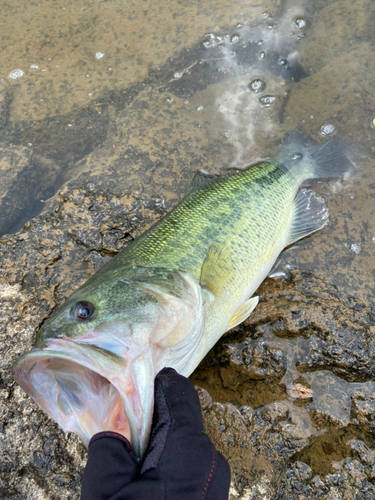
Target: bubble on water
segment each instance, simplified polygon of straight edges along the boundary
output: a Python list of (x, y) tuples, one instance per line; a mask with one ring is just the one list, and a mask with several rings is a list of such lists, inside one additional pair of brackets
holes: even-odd
[(28, 142), (27, 145), (28, 147), (32, 147), (32, 143), (30, 142)]
[(177, 79), (181, 78), (182, 74), (179, 72), (175, 72), (173, 76), (176, 80)]
[(292, 155), (292, 159), (295, 160), (299, 160), (303, 159), (303, 155), (300, 153), (295, 153)]
[(372, 126), (375, 127), (375, 116), (372, 121)]
[(350, 248), (354, 253), (358, 255), (359, 254), (361, 250), (361, 246), (357, 244), (353, 243)]
[(171, 104), (175, 101), (171, 98), (166, 98), (166, 102), (169, 104)]
[(269, 107), (275, 104), (276, 100), (276, 97), (272, 95), (264, 95), (259, 98), (259, 102), (263, 105), (267, 107)]
[(260, 78), (254, 78), (249, 84), (249, 89), (252, 91), (257, 93), (262, 92), (264, 91), (266, 87), (266, 83)]
[(286, 66), (287, 64), (287, 60), (283, 58), (281, 58), (278, 60), (278, 64), (282, 66)]
[(184, 103), (185, 105), (189, 104), (189, 100), (185, 99), (187, 100), (184, 100)]
[(30, 68), (33, 69), (39, 69), (39, 66), (36, 64), (31, 64)]
[(326, 136), (331, 135), (335, 132), (335, 127), (333, 124), (329, 123), (325, 124), (320, 127), (320, 132), (322, 136)]
[(231, 39), (231, 43), (235, 43), (239, 41), (240, 37), (237, 35), (233, 35)]
[(262, 15), (263, 18), (266, 18), (271, 17), (271, 14), (268, 12), (263, 12)]
[(301, 17), (299, 17), (295, 19), (294, 23), (297, 28), (302, 29), (306, 27), (306, 23), (307, 24), (305, 19)]
[(259, 61), (260, 60), (264, 59), (266, 54), (264, 53), (266, 52), (263, 51), (259, 52), (258, 57)]
[(197, 107), (197, 111), (199, 111), (203, 110), (203, 106), (201, 105)]
[(375, 245), (375, 237), (374, 238), (373, 236), (372, 241)]
[(236, 26), (237, 28), (241, 28), (242, 26), (241, 22), (240, 24), (239, 22)]
[(19, 69), (15, 69), (9, 73), (8, 77), (12, 79), (16, 79), (22, 77), (24, 73), (23, 70)]
[(99, 51), (98, 50), (95, 54), (95, 56), (98, 60), (99, 59), (103, 58), (104, 55), (105, 54)]

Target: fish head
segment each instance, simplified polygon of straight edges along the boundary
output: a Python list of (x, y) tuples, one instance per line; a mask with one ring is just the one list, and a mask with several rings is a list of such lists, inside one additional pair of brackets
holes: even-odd
[(17, 359), (13, 369), (14, 378), (35, 401), (66, 431), (78, 434), (86, 445), (95, 433), (105, 430), (120, 431), (129, 438), (137, 455), (142, 458), (147, 448), (151, 428), (153, 411), (154, 377), (165, 366), (170, 366), (182, 373), (189, 362), (190, 355), (198, 344), (204, 329), (204, 311), (201, 287), (192, 275), (166, 269), (133, 267), (126, 270), (112, 270), (98, 273), (71, 295), (43, 325), (37, 335), (34, 348)]

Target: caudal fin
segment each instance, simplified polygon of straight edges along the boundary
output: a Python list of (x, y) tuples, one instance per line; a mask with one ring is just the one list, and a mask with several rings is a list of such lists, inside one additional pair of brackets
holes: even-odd
[(283, 143), (275, 157), (279, 163), (282, 170), (291, 172), (303, 180), (311, 178), (331, 178), (341, 176), (353, 170), (354, 166), (347, 156), (350, 150), (350, 143), (336, 136), (320, 146), (306, 133), (302, 127), (297, 127)]

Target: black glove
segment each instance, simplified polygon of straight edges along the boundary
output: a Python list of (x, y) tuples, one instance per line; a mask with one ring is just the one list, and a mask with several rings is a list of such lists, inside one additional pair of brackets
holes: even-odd
[(199, 399), (191, 382), (171, 368), (165, 368), (155, 378), (155, 399), (153, 425), (148, 451), (142, 465), (137, 459), (127, 439), (123, 436), (114, 432), (102, 432), (93, 436), (90, 442), (88, 460), (83, 479), (81, 500), (228, 500), (230, 480), (230, 470), (228, 464), (222, 455), (216, 451), (208, 436), (203, 433), (203, 423)]

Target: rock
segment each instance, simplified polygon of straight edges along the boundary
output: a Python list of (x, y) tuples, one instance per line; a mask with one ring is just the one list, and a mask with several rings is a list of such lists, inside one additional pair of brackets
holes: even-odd
[(308, 498), (313, 500), (317, 499), (321, 500), (352, 499), (370, 500), (374, 498), (375, 490), (373, 483), (375, 471), (375, 453), (370, 449), (360, 440), (350, 440), (347, 444), (350, 449), (352, 456), (332, 464), (332, 472), (325, 475), (317, 475), (313, 477), (313, 470), (305, 463), (297, 461), (283, 473), (280, 484), (280, 487), (275, 497), (275, 500), (305, 500)]
[(300, 383), (289, 383), (286, 388), (288, 395), (293, 399), (301, 399), (303, 400), (308, 399), (312, 399), (313, 397), (313, 393), (312, 389), (305, 386)]
[(228, 365), (219, 367), (220, 376), (224, 387), (230, 387), (236, 389), (240, 383), (249, 380), (263, 380), (270, 381), (280, 376), (285, 370), (285, 361), (283, 351), (279, 349), (270, 347), (263, 341), (258, 342), (254, 345), (249, 344), (245, 338), (245, 342), (238, 344), (226, 344), (225, 351), (220, 357), (220, 365)]
[(369, 397), (366, 397), (362, 392), (357, 392), (353, 394), (352, 399), (351, 416), (354, 424), (359, 424), (368, 428), (375, 429), (375, 394), (373, 394)]
[(9, 115), (10, 107), (12, 100), (12, 91), (11, 87), (7, 81), (3, 79), (0, 79), (0, 142), (5, 138), (6, 132), (5, 128), (7, 124)]
[(218, 449), (229, 461), (232, 470), (235, 489), (241, 498), (247, 498), (251, 491), (255, 492), (260, 482), (263, 486), (265, 498), (271, 498), (277, 488), (280, 473), (293, 455), (307, 446), (309, 434), (308, 412), (295, 408), (288, 402), (269, 404), (260, 409), (254, 410), (248, 407), (237, 408), (230, 404), (223, 405), (213, 402), (204, 413), (205, 430), (214, 442)]

